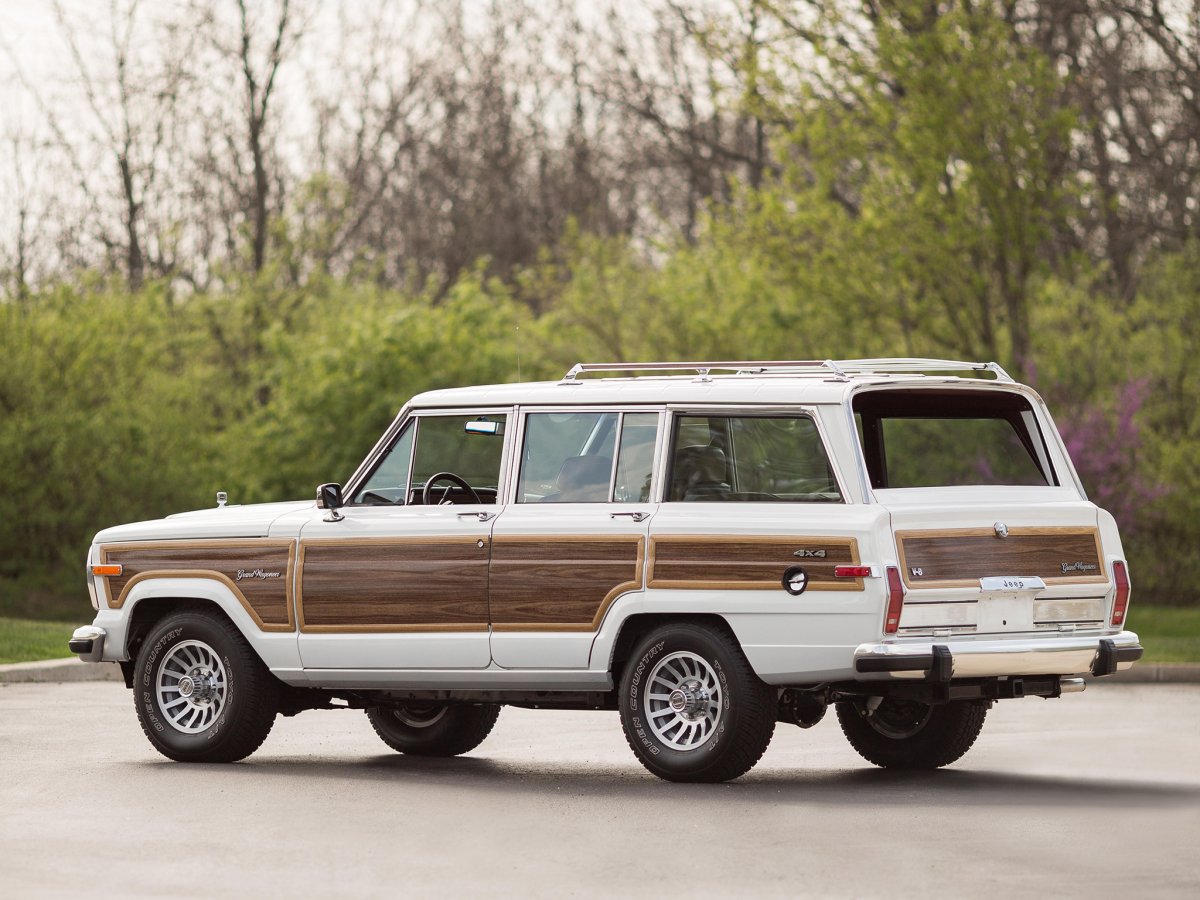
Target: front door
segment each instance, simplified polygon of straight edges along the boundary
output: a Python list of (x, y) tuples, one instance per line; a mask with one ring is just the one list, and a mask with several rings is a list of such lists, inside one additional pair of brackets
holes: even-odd
[(485, 668), (490, 664), (488, 596), (488, 574), (492, 521), (495, 517), (503, 467), (507, 413), (502, 410), (420, 412), (410, 419), (336, 520), (319, 509), (301, 531), (296, 597), (301, 658), (306, 669), (432, 669)]
[(522, 416), (520, 462), (511, 499), (494, 526), (491, 577), (492, 655), (497, 665), (507, 668), (586, 668), (594, 639), (607, 610), (621, 596), (644, 589), (647, 530), (656, 506), (650, 501), (660, 412), (656, 411), (575, 410), (528, 412)]

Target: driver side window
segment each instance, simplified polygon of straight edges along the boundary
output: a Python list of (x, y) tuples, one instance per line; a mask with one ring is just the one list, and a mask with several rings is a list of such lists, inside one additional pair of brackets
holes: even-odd
[[(491, 505), (496, 504), (503, 453), (503, 436), (507, 415), (441, 415), (430, 414), (416, 416), (407, 426), (354, 498), (355, 503), (370, 505), (413, 505), (425, 502), (427, 493), (429, 503), (476, 503)], [(484, 422), (497, 423), (493, 433), (481, 433), (477, 426)], [(439, 475), (448, 477), (430, 481)]]

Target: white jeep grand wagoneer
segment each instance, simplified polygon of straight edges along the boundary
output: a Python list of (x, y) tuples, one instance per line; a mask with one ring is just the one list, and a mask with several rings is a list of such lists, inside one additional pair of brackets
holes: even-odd
[(344, 485), (322, 484), (316, 502), (227, 506), (103, 530), (93, 539), (87, 565), (95, 623), (77, 630), (69, 646), (86, 661), (119, 661), (146, 736), (159, 751), (176, 761), (236, 761), (255, 751), (279, 714), (334, 707), (364, 709), (383, 741), (400, 752), (444, 756), (468, 752), (485, 740), (503, 706), (617, 709), (630, 746), (647, 770), (669, 780), (714, 782), (738, 777), (760, 760), (779, 721), (810, 727), (834, 704), (844, 734), (863, 757), (879, 766), (927, 768), (951, 764), (971, 747), (994, 700), (1081, 692), (1085, 672), (1100, 677), (1130, 667), (1142, 654), (1136, 634), (1123, 630), (1131, 585), (1114, 519), (1088, 500), (1042, 399), (994, 364), (907, 360), (577, 365), (559, 382), (486, 386), (424, 393), (411, 401)]

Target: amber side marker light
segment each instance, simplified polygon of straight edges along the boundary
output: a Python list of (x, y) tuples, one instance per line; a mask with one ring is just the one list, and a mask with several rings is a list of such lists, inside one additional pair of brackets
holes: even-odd
[(1111, 624), (1115, 626), (1124, 625), (1130, 594), (1130, 583), (1125, 562), (1118, 560), (1112, 563), (1113, 578), (1116, 589)]
[(119, 564), (110, 564), (108, 565), (93, 565), (91, 569), (93, 576), (120, 576), (123, 572), (123, 566)]
[(899, 569), (895, 567), (887, 567), (887, 578), (889, 597), (884, 630), (885, 634), (895, 634), (898, 629), (904, 598), (904, 590)]

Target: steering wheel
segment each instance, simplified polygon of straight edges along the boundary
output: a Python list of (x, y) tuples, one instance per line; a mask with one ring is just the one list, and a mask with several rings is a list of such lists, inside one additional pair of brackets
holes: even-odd
[[(426, 482), (422, 492), (422, 505), (431, 505), (432, 489), (434, 484), (440, 481), (448, 481), (468, 492), (476, 504), (482, 504), (482, 500), (472, 487), (460, 476), (452, 472), (444, 471), (431, 476)], [(446, 504), (453, 505), (453, 502), (444, 499), (440, 505)]]

